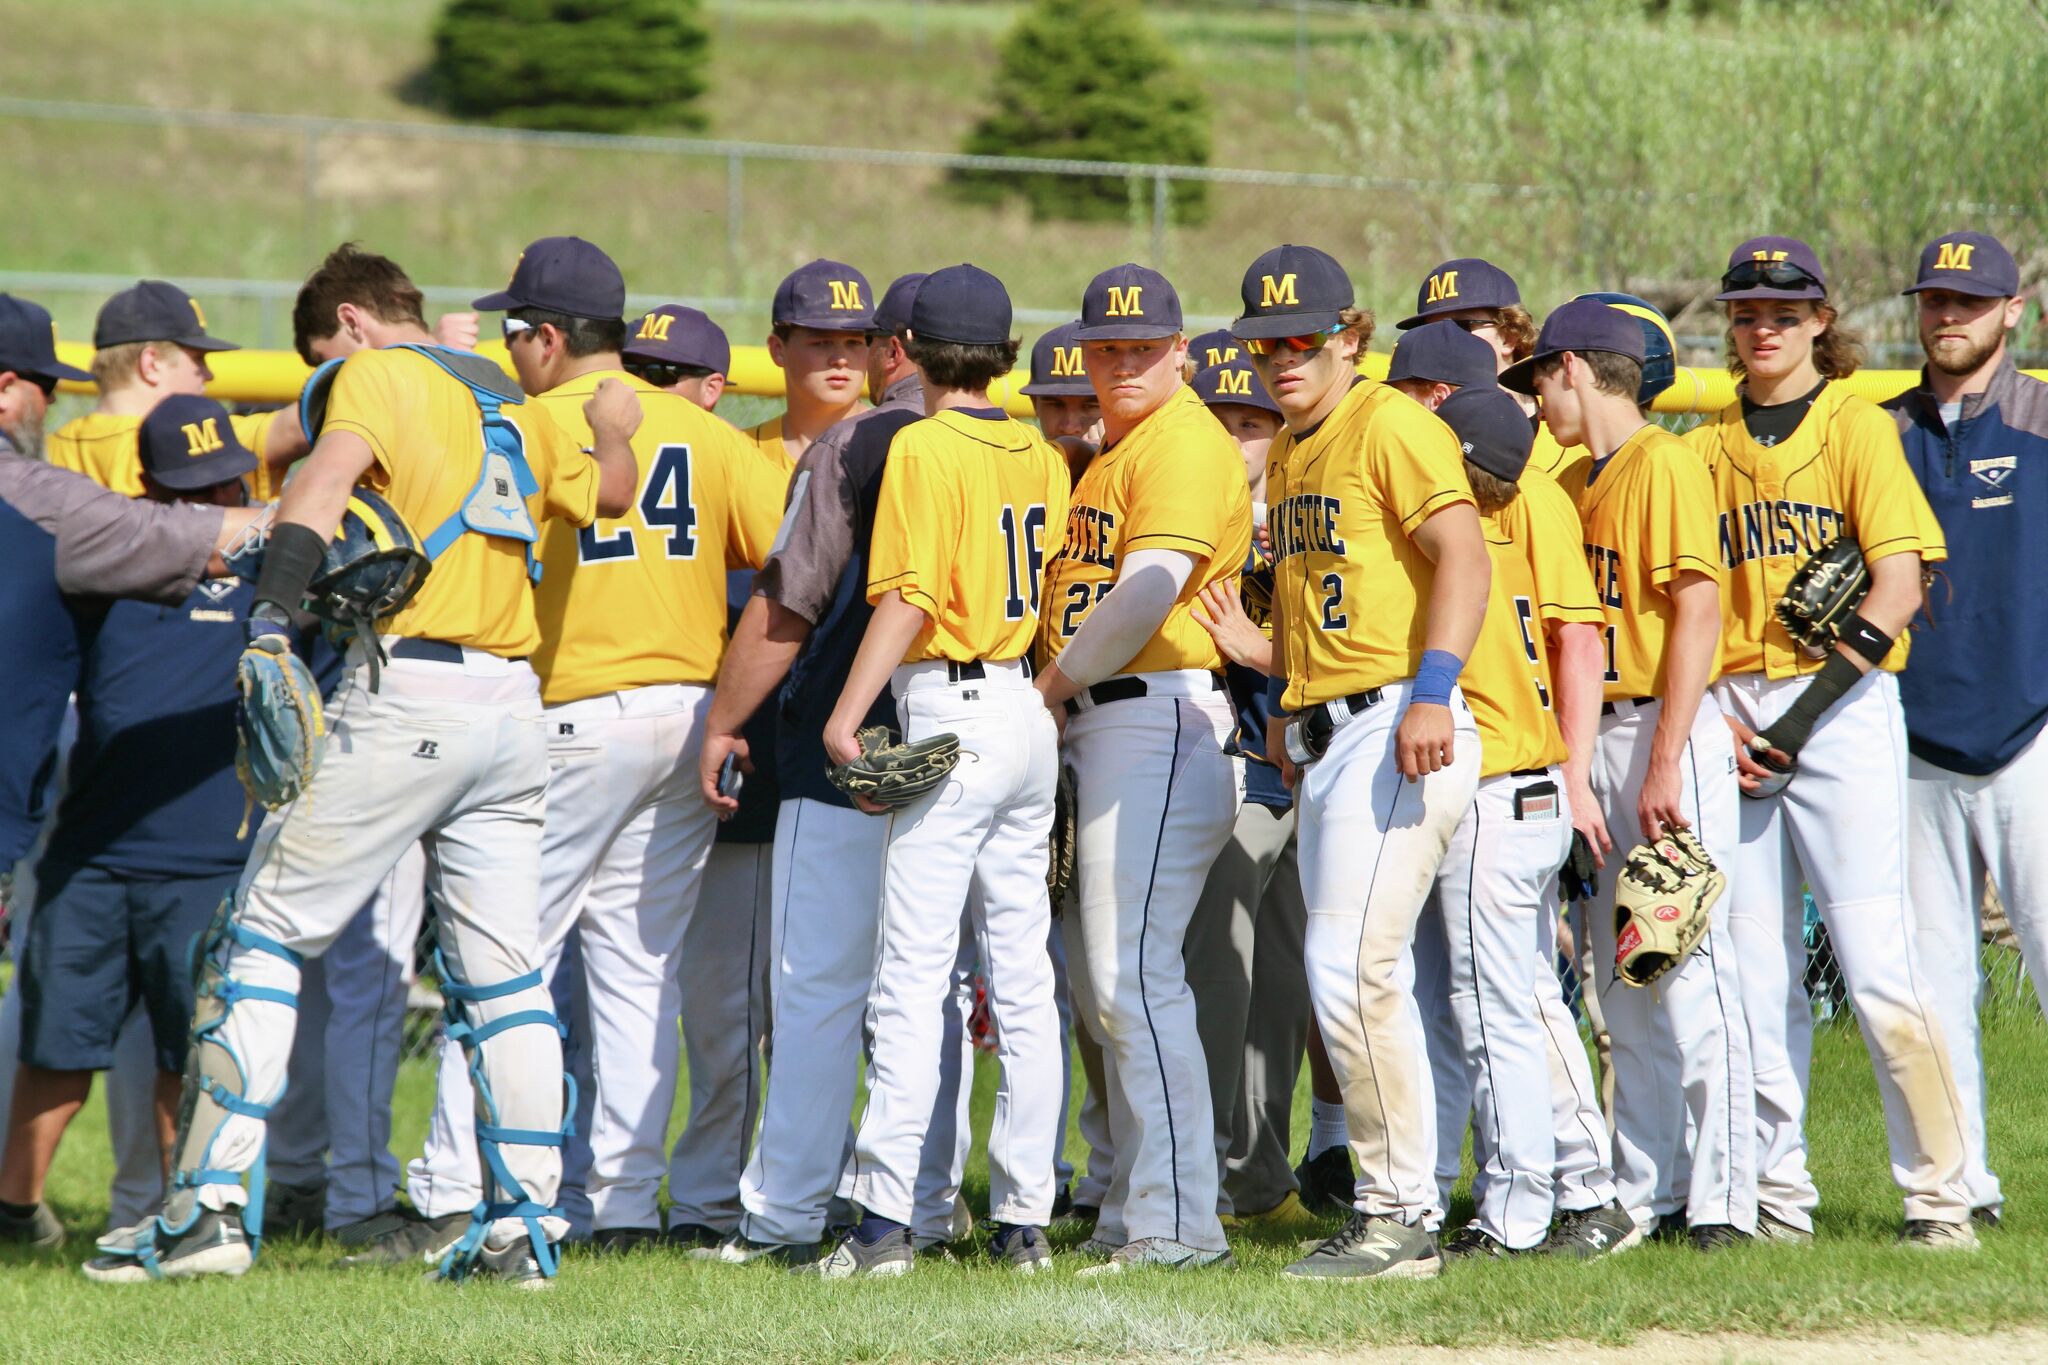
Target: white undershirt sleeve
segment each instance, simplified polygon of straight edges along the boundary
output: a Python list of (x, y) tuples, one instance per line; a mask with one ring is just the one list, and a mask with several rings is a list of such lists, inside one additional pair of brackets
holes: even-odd
[(1086, 688), (1121, 671), (1160, 629), (1194, 570), (1195, 556), (1172, 549), (1141, 549), (1127, 555), (1115, 586), (1095, 607), (1057, 658), (1058, 668), (1072, 681)]

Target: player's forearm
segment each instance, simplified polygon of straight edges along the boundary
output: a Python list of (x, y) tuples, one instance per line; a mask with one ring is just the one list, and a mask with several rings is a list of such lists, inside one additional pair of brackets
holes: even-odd
[(1721, 631), (1719, 584), (1701, 574), (1686, 572), (1669, 587), (1676, 610), (1667, 641), (1664, 692), (1651, 752), (1651, 763), (1662, 765), (1676, 764), (1683, 754), (1711, 674)]
[(1424, 650), (1447, 652), (1461, 662), (1469, 660), (1485, 615), (1491, 576), (1491, 564), (1477, 513), (1471, 505), (1460, 503), (1439, 511), (1417, 528), (1412, 540), (1433, 561), (1434, 570), (1427, 608)]
[(612, 432), (593, 432), (592, 456), (600, 466), (600, 474), (596, 508), (598, 516), (608, 518), (622, 516), (631, 509), (637, 484), (638, 468), (629, 437)]
[(284, 470), (308, 452), (309, 444), (295, 407), (288, 407), (278, 413), (266, 430), (261, 456), (274, 473), (281, 477)]
[[(1907, 628), (1922, 602), (1922, 558), (1917, 552), (1908, 551), (1885, 556), (1868, 564), (1872, 585), (1855, 614), (1893, 640)], [(1860, 672), (1867, 672), (1873, 666), (1868, 659), (1854, 650), (1838, 644), (1837, 651), (1852, 662)]]
[(1588, 623), (1561, 623), (1551, 628), (1550, 655), (1557, 721), (1568, 751), (1565, 767), (1568, 777), (1577, 782), (1589, 779), (1591, 756), (1597, 740), (1603, 687), (1604, 653), (1599, 626)]
[[(1069, 685), (1068, 696), (1120, 672), (1156, 634), (1169, 616), (1196, 563), (1194, 556), (1176, 550), (1137, 550), (1128, 556), (1113, 591), (1100, 601), (1062, 650), (1055, 668)], [(1050, 702), (1067, 699), (1044, 689)]]
[(373, 453), (367, 441), (351, 430), (326, 432), (279, 499), (275, 523), (302, 525), (324, 538), (331, 537), (346, 509), (349, 495), (373, 465)]
[(856, 727), (885, 686), (926, 624), (925, 612), (892, 590), (878, 600), (827, 730), (838, 731)]
[(721, 666), (707, 720), (708, 733), (736, 735), (772, 694), (786, 676), (810, 631), (810, 623), (768, 598), (751, 597), (735, 627)]

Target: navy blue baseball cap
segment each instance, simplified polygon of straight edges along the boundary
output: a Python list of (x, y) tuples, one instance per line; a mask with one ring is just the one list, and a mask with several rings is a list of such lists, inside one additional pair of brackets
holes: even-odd
[(1197, 396), (1208, 406), (1234, 404), (1258, 409), (1279, 415), (1280, 410), (1256, 372), (1247, 360), (1238, 358), (1199, 370), (1190, 384)]
[(912, 272), (900, 276), (890, 284), (875, 308), (868, 330), (871, 336), (900, 335), (908, 328), (911, 308), (918, 291), (928, 276), (928, 272)]
[(1085, 289), (1077, 335), (1082, 341), (1155, 339), (1177, 335), (1183, 330), (1181, 302), (1172, 284), (1159, 272), (1132, 262), (1101, 271)]
[(1415, 313), (1394, 324), (1399, 331), (1414, 328), (1446, 314), (1471, 309), (1494, 309), (1521, 304), (1521, 298), (1515, 280), (1505, 271), (1482, 258), (1457, 258), (1442, 263), (1433, 269), (1418, 288)]
[(94, 344), (96, 350), (136, 342), (170, 341), (195, 351), (218, 352), (242, 349), (238, 344), (208, 335), (205, 314), (196, 300), (178, 286), (161, 280), (145, 280), (110, 297), (100, 310), (95, 323)]
[(1004, 345), (1011, 339), (1012, 306), (1005, 287), (996, 276), (971, 264), (959, 264), (932, 273), (920, 284), (912, 304), (909, 331), (916, 338), (965, 345)]
[(1228, 329), (1232, 337), (1242, 340), (1306, 335), (1340, 327), (1342, 310), (1354, 307), (1354, 289), (1348, 275), (1335, 258), (1317, 248), (1285, 243), (1262, 254), (1247, 269), (1241, 281), (1242, 314)]
[(1034, 343), (1030, 363), (1030, 381), (1019, 391), (1026, 396), (1094, 396), (1094, 390), (1083, 367), (1081, 343), (1077, 335), (1080, 324), (1074, 321), (1049, 330)]
[(1724, 302), (1752, 299), (1824, 299), (1827, 295), (1825, 279), (1817, 256), (1809, 245), (1796, 238), (1781, 236), (1762, 236), (1745, 241), (1732, 252), (1715, 301)]
[(1904, 294), (1936, 290), (1983, 297), (2013, 297), (2021, 291), (2018, 265), (2008, 249), (1991, 234), (1972, 231), (1960, 231), (1947, 234), (1929, 243), (1921, 254), (1917, 281)]
[(1457, 385), (1493, 387), (1497, 381), (1497, 354), (1491, 345), (1452, 322), (1442, 321), (1423, 325), (1402, 335), (1396, 343), (1386, 381), (1417, 380)]
[(1190, 340), (1187, 355), (1198, 371), (1239, 358), (1244, 353), (1238, 341), (1228, 330), (1219, 328), (1198, 335)]
[(56, 354), (56, 326), (49, 312), (31, 301), (0, 292), (0, 371), (17, 373), (34, 379), (88, 381), (93, 378), (89, 372), (61, 363)]
[(506, 289), (474, 299), (472, 307), (485, 311), (506, 311), (524, 308), (540, 309), (586, 319), (617, 320), (623, 318), (626, 290), (619, 268), (605, 252), (586, 240), (571, 235), (536, 239), (521, 255)]
[(623, 350), (623, 358), (699, 368), (722, 374), (729, 370), (731, 358), (729, 339), (721, 327), (700, 310), (674, 304), (663, 304), (644, 315), (632, 331)]
[(1564, 352), (1607, 352), (1626, 356), (1640, 363), (1645, 359), (1644, 335), (1637, 319), (1620, 309), (1591, 299), (1575, 299), (1554, 310), (1546, 320), (1531, 356), (1508, 367), (1499, 376), (1499, 385), (1526, 394), (1534, 394), (1533, 374), (1538, 364)]
[(1497, 385), (1462, 389), (1446, 398), (1436, 409), (1436, 415), (1448, 425), (1460, 443), (1464, 457), (1482, 470), (1506, 482), (1516, 482), (1521, 476), (1533, 448), (1534, 428), (1519, 404)]
[(238, 479), (257, 468), (257, 458), (240, 442), (225, 407), (216, 400), (197, 395), (173, 395), (162, 400), (142, 421), (137, 439), (143, 471), (162, 487), (181, 492), (196, 491)]
[(867, 332), (874, 322), (875, 306), (870, 285), (863, 273), (846, 263), (820, 258), (799, 267), (780, 282), (774, 296), (770, 318), (775, 326), (792, 326), (824, 331)]
[(1642, 377), (1637, 396), (1638, 406), (1646, 406), (1675, 381), (1675, 343), (1668, 321), (1656, 307), (1640, 297), (1624, 293), (1602, 291), (1583, 294), (1577, 298), (1600, 302), (1635, 317), (1643, 333), (1645, 349), (1642, 365)]

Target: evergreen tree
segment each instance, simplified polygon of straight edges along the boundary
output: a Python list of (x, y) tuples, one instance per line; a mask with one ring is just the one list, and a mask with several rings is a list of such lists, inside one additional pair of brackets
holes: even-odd
[(699, 0), (449, 0), (433, 30), (435, 83), (456, 114), (515, 126), (573, 131), (620, 132), (647, 126), (701, 127), (704, 119), (692, 104), (704, 90), (708, 35), (699, 17)]
[[(1145, 19), (1137, 0), (1036, 0), (1005, 37), (992, 93), (993, 110), (970, 133), (963, 149), (970, 154), (1206, 165), (1211, 151), (1208, 98)], [(965, 197), (987, 203), (1022, 194), (1038, 218), (1097, 220), (1121, 218), (1131, 212), (1131, 186), (1126, 179), (959, 171), (951, 179)], [(1208, 216), (1208, 184), (1194, 180), (1171, 182), (1174, 220), (1198, 224)], [(1150, 183), (1140, 188), (1149, 206)]]

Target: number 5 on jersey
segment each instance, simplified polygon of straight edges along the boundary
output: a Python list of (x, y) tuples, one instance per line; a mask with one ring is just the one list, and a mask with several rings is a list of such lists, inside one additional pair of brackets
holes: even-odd
[[(657, 449), (636, 502), (641, 520), (648, 529), (667, 528), (668, 534), (662, 538), (666, 558), (673, 560), (695, 559), (697, 513), (691, 498), (691, 447), (686, 444), (664, 444)], [(595, 524), (578, 529), (579, 561), (585, 564), (636, 559), (640, 549), (631, 526), (618, 523), (617, 529), (606, 535)]]

